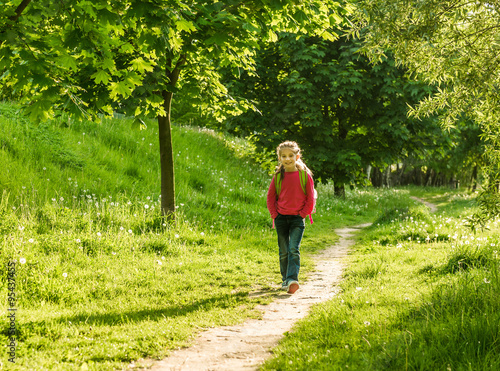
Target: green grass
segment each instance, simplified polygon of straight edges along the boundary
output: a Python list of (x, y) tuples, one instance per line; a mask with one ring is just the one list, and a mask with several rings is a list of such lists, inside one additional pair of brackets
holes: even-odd
[(445, 190), (420, 190), (410, 189), (411, 193), (430, 201), (436, 201), (441, 206), (435, 215), (430, 215), (427, 208), (416, 204), (386, 209), (369, 229), (360, 234), (341, 285), (342, 293), (329, 302), (316, 306), (308, 318), (297, 325), (274, 351), (276, 356), (264, 365), (263, 370), (495, 370), (500, 368), (500, 288), (498, 250), (500, 241), (498, 220), (489, 224), (490, 230), (475, 235), (465, 226), (467, 217), (473, 212), (472, 199), (467, 194)]
[[(205, 327), (234, 323), (256, 314), (251, 310), (257, 303), (269, 301), (269, 297), (249, 298), (248, 293), (259, 288), (274, 294), (277, 278), (274, 236), (263, 198), (269, 180), (266, 172), (239, 153), (243, 142), (198, 128), (175, 127), (178, 221), (177, 225), (167, 225), (159, 216), (159, 175), (157, 134), (153, 128), (145, 131), (131, 130), (131, 121), (123, 119), (111, 120), (98, 125), (90, 122), (67, 125), (61, 120), (47, 124), (35, 125), (25, 120), (15, 106), (3, 103), (0, 107), (0, 166), (7, 171), (0, 173), (0, 258), (2, 270), (6, 278), (8, 264), (15, 261), (16, 327), (17, 332), (16, 365), (9, 363), (7, 351), (9, 322), (2, 321), (0, 354), (3, 365), (21, 369), (73, 369), (81, 367), (98, 370), (123, 368), (131, 362), (143, 357), (163, 357), (173, 348), (189, 343), (193, 334)], [(2, 317), (7, 318), (8, 280), (2, 280), (0, 290), (3, 300)]]
[[(161, 358), (177, 347), (189, 344), (198, 332), (207, 327), (234, 324), (259, 314), (253, 310), (256, 304), (268, 302), (279, 292), (280, 282), (276, 239), (265, 201), (270, 175), (252, 159), (252, 149), (245, 141), (197, 127), (173, 127), (178, 221), (176, 225), (165, 224), (159, 216), (159, 157), (155, 124), (142, 131), (131, 129), (131, 120), (117, 118), (98, 124), (89, 122), (75, 123), (61, 118), (53, 122), (37, 125), (27, 121), (15, 105), (0, 103), (0, 187), (0, 257), (3, 279), (0, 285), (1, 308), (0, 357), (3, 366), (14, 369), (61, 370), (87, 369), (92, 370), (124, 369), (140, 358)], [(313, 268), (310, 255), (335, 242), (334, 227), (374, 220), (384, 208), (408, 204), (408, 191), (349, 191), (345, 200), (334, 199), (332, 184), (318, 185), (319, 197), (313, 226), (307, 225), (302, 247), (303, 257), (302, 279)], [(9, 325), (7, 271), (15, 262), (16, 325), (17, 335), (16, 364), (8, 363)], [(257, 290), (268, 294), (257, 297), (247, 295)]]

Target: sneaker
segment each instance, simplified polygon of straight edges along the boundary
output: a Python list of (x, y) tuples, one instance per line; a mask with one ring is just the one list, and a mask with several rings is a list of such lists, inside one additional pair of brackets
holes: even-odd
[(299, 288), (299, 285), (297, 281), (291, 281), (288, 285), (288, 291), (286, 291), (290, 294), (291, 294), (295, 293)]
[(286, 281), (282, 282), (281, 289), (284, 290), (288, 290), (288, 286), (286, 282), (284, 282)]

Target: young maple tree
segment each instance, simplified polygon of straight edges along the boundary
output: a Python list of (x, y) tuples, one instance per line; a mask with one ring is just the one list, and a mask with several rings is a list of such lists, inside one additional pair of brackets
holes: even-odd
[(328, 29), (338, 21), (335, 12), (346, 4), (330, 0), (224, 0), (220, 1), (134, 0), (111, 2), (104, 0), (33, 1), (24, 0), (18, 5), (13, 1), (2, 2), (0, 13), (0, 97), (12, 97), (26, 104), (26, 111), (34, 121), (50, 119), (59, 111), (69, 112), (73, 118), (98, 120), (103, 116), (118, 112), (135, 117), (138, 123), (148, 117), (157, 117), (159, 132), (161, 171), (161, 213), (173, 219), (175, 210), (175, 188), (173, 154), (171, 131), (171, 107), (174, 94), (181, 88), (183, 80), (195, 82), (199, 90), (211, 91), (213, 95), (223, 95), (227, 93), (220, 81), (216, 66), (229, 66), (233, 68), (252, 69), (258, 39), (276, 40), (276, 31), (295, 30), (333, 39), (334, 35)]

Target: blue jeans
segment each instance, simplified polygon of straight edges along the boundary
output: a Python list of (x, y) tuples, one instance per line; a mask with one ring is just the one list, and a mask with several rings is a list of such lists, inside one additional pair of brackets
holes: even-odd
[(303, 235), (305, 227), (305, 220), (299, 215), (283, 215), (279, 214), (275, 220), (275, 226), (277, 233), (279, 250), (280, 272), (282, 277), (282, 281), (287, 284), (291, 281), (298, 281), (298, 276), (300, 268), (300, 245)]

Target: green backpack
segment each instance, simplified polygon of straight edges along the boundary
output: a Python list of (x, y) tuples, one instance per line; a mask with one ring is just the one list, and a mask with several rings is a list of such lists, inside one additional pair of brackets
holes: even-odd
[[(307, 171), (303, 170), (299, 170), (299, 176), (302, 189), (305, 195), (307, 193), (306, 189), (307, 185), (308, 177)], [(282, 181), (281, 172), (278, 172), (275, 176), (275, 184), (277, 197), (279, 197), (279, 195), (281, 191)], [(313, 210), (311, 214), (316, 213), (316, 203), (318, 196), (316, 189), (314, 189), (314, 203)], [(313, 223), (312, 217), (310, 214), (309, 216), (311, 224)]]

